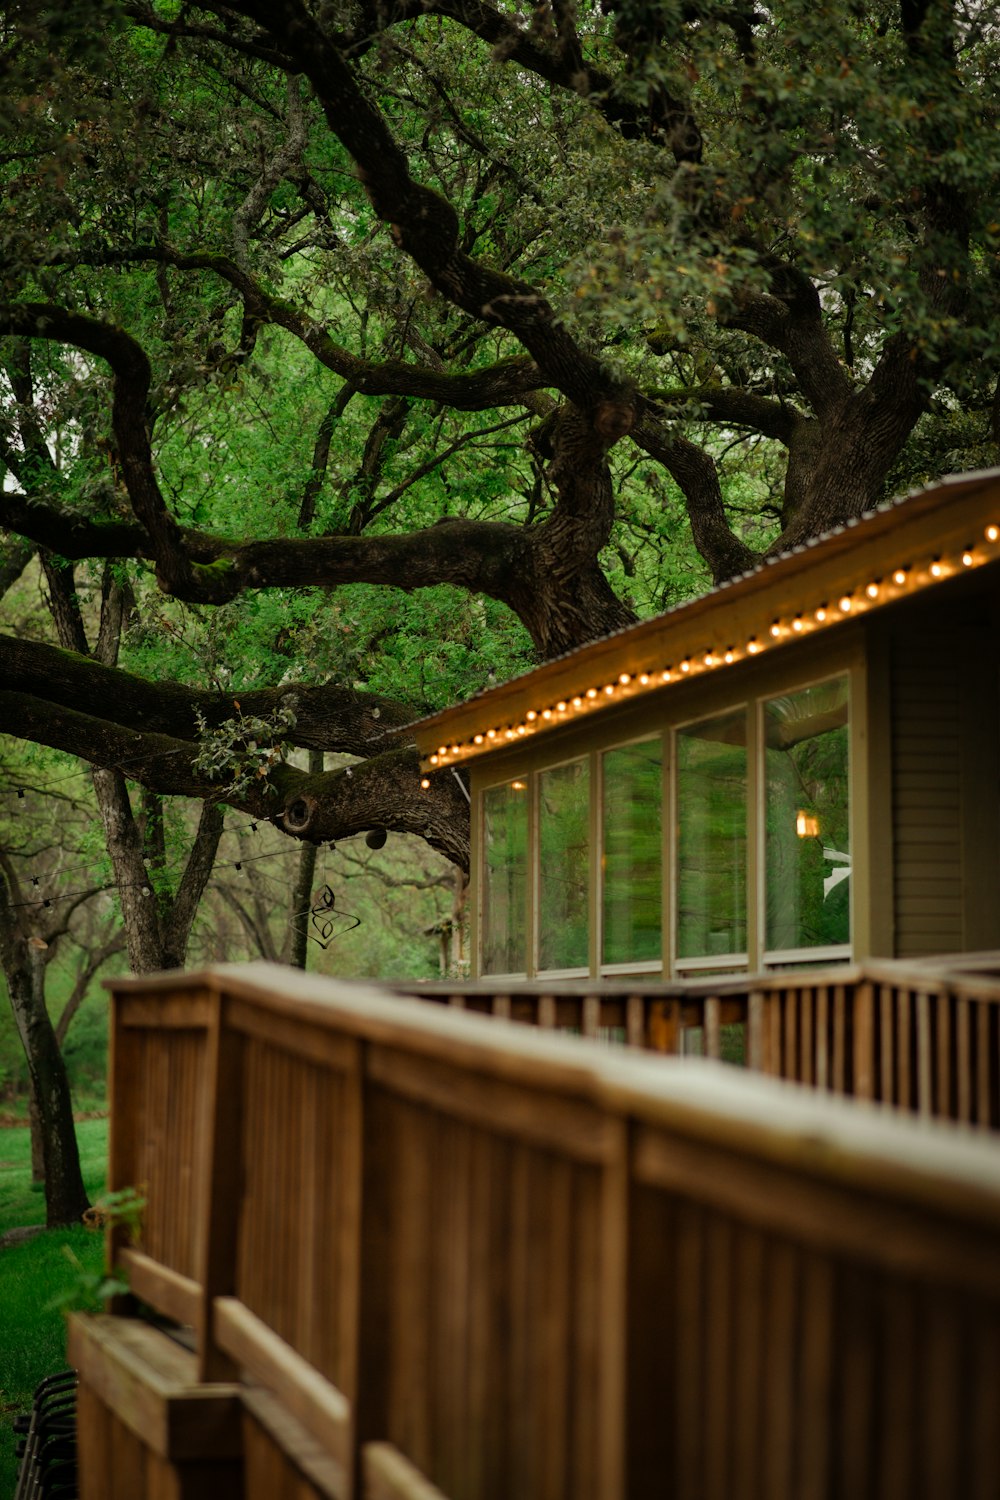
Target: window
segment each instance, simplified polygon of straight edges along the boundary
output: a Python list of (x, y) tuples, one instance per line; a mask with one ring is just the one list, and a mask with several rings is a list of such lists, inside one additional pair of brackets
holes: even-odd
[(662, 750), (660, 738), (606, 752), (602, 758), (602, 963), (619, 964), (659, 959), (661, 952), (661, 844)]
[(764, 798), (766, 891), (765, 948), (773, 952), (847, 945), (850, 941), (850, 872), (848, 771), (849, 767), (848, 681), (843, 677), (766, 701), (763, 710), (765, 794)]
[(508, 784), (488, 789), (483, 795), (483, 880), (481, 934), (481, 971), (485, 974), (525, 973), (527, 964), (526, 922), (527, 904), (528, 797), (526, 781), (516, 779)]
[(590, 782), (588, 761), (582, 760), (539, 773), (538, 779), (538, 970), (587, 968), (588, 960)]
[(676, 959), (744, 954), (747, 947), (747, 888), (746, 865), (747, 833), (747, 713), (741, 709), (678, 729), (676, 739)]

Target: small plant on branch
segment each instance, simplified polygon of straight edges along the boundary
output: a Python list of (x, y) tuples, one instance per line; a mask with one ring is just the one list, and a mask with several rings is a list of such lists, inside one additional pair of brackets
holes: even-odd
[[(258, 780), (267, 782), (271, 769), (284, 760), (288, 748), (286, 737), (296, 724), (293, 697), (289, 694), (275, 711), (264, 717), (243, 714), (238, 700), (233, 700), (237, 715), (211, 727), (199, 710), (195, 713), (201, 747), (193, 763), (195, 769), (202, 772), (211, 780), (229, 779), (226, 790), (235, 797), (245, 795)], [(268, 783), (267, 790), (275, 794), (275, 788)]]

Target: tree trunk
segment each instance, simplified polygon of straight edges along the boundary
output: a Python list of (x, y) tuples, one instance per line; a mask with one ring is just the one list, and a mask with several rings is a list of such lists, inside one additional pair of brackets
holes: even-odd
[(155, 972), (164, 967), (163, 946), (157, 905), (143, 859), (142, 841), (132, 810), (124, 777), (119, 771), (93, 769), (92, 778), (105, 830), (106, 843), (113, 867), (122, 910), (130, 966), (134, 974)]
[(44, 1001), (44, 969), (39, 961), (30, 959), (25, 944), (15, 939), (4, 943), (4, 966), (11, 1003), (28, 1064), (33, 1093), (38, 1108), (43, 1154), (47, 1228), (77, 1224), (90, 1203), (83, 1183), (74, 1125), (71, 1096), (66, 1069)]
[[(304, 843), (299, 856), (290, 917), (290, 964), (304, 971), (307, 966), (309, 927), (309, 919), (317, 858), (317, 846), (313, 843)], [(311, 750), (309, 754), (309, 774), (322, 774), (325, 764), (323, 751)]]

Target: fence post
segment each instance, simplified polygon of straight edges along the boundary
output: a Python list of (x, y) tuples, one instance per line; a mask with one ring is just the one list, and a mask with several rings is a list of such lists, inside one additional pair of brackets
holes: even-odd
[(205, 1169), (202, 1176), (204, 1194), (200, 1216), (202, 1238), (198, 1256), (202, 1302), (197, 1351), (199, 1381), (231, 1380), (235, 1372), (232, 1361), (216, 1345), (212, 1317), (215, 1298), (234, 1294), (237, 1227), (242, 1186), (243, 1050), (241, 1037), (226, 1024), (227, 997), (216, 987), (208, 1041), (207, 1089), (208, 1123), (205, 1142)]
[(853, 1060), (853, 1094), (856, 1098), (870, 1100), (874, 1097), (874, 998), (872, 982), (864, 981), (856, 986), (854, 997), (853, 1038), (854, 1055)]

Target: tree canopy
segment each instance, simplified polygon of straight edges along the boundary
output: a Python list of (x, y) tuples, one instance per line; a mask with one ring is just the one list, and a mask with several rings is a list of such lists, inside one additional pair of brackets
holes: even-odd
[[(376, 827), (418, 833), (460, 865), (468, 859), (466, 793), (447, 771), (421, 792), (406, 723), (502, 675), (590, 640), (860, 514), (909, 483), (994, 461), (1000, 425), (1000, 139), (996, 77), (1000, 24), (992, 0), (880, 0), (832, 5), (744, 0), (543, 0), (529, 12), (501, 0), (283, 0), (237, 4), (86, 0), (67, 8), (15, 0), (0, 17), (0, 422), (2, 583), (40, 564), (53, 602), (60, 643), (11, 631), (0, 637), (0, 730), (71, 752), (157, 792), (228, 802), (313, 842)], [(288, 747), (353, 756), (335, 772), (296, 765)]]

